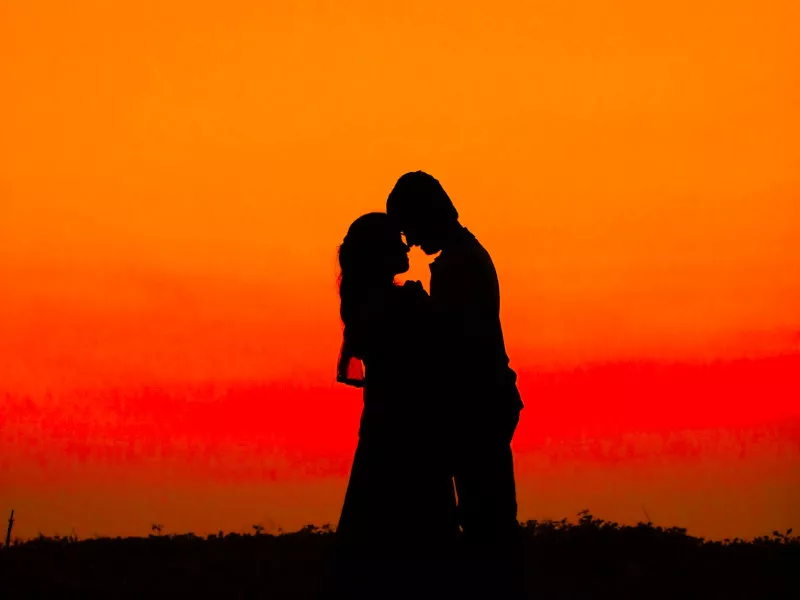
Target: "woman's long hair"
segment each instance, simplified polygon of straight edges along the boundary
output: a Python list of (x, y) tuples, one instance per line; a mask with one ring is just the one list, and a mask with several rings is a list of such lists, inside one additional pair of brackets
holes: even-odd
[(386, 213), (368, 213), (354, 220), (338, 250), (339, 273), (340, 316), (344, 325), (344, 338), (339, 363), (337, 376), (340, 381), (354, 385), (358, 377), (351, 377), (352, 359), (363, 359), (363, 344), (366, 326), (363, 322), (364, 305), (370, 288), (379, 285), (392, 284), (395, 273), (387, 272), (385, 252), (389, 241), (396, 231)]
[(352, 223), (339, 249), (338, 255), (340, 272), (339, 277), (340, 315), (345, 326), (353, 322), (360, 301), (364, 300), (364, 293), (372, 286), (393, 281), (394, 273), (386, 273), (385, 249), (394, 232), (388, 214), (375, 212), (364, 214)]

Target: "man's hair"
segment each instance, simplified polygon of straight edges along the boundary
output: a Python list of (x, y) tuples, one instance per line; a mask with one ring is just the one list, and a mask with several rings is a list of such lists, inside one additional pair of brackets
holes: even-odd
[(395, 220), (401, 223), (422, 218), (431, 222), (440, 224), (458, 220), (458, 213), (449, 197), (438, 180), (429, 174), (422, 171), (407, 172), (399, 178), (387, 199), (387, 213)]

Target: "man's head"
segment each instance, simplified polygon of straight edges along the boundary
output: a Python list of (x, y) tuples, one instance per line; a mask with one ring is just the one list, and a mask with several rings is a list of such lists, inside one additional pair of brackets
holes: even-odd
[(439, 182), (432, 176), (422, 171), (405, 173), (398, 180), (387, 199), (387, 213), (398, 225), (405, 235), (407, 243), (411, 246), (419, 245), (426, 254), (434, 254), (442, 249), (445, 236), (452, 226), (458, 222), (458, 214), (452, 202)]

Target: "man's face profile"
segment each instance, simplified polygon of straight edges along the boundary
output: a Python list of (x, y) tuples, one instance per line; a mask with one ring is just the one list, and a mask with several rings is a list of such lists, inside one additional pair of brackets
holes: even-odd
[(411, 221), (403, 224), (403, 232), (406, 242), (410, 246), (419, 246), (426, 255), (433, 255), (441, 250), (437, 241), (436, 237), (430, 229), (419, 223)]

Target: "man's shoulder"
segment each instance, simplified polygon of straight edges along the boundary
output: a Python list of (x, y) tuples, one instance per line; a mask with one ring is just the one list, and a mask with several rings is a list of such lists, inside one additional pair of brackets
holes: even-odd
[(459, 258), (458, 262), (471, 272), (476, 274), (481, 273), (488, 275), (494, 274), (495, 270), (494, 264), (488, 251), (478, 239), (478, 238), (465, 228), (464, 232), (457, 247)]
[(494, 265), (488, 252), (480, 242), (466, 230), (466, 235), (461, 236), (458, 243), (442, 251), (439, 257), (430, 265), (432, 281), (438, 282), (437, 288), (441, 290), (442, 288), (456, 290), (462, 293), (469, 289), (483, 290), (496, 285), (497, 275)]

